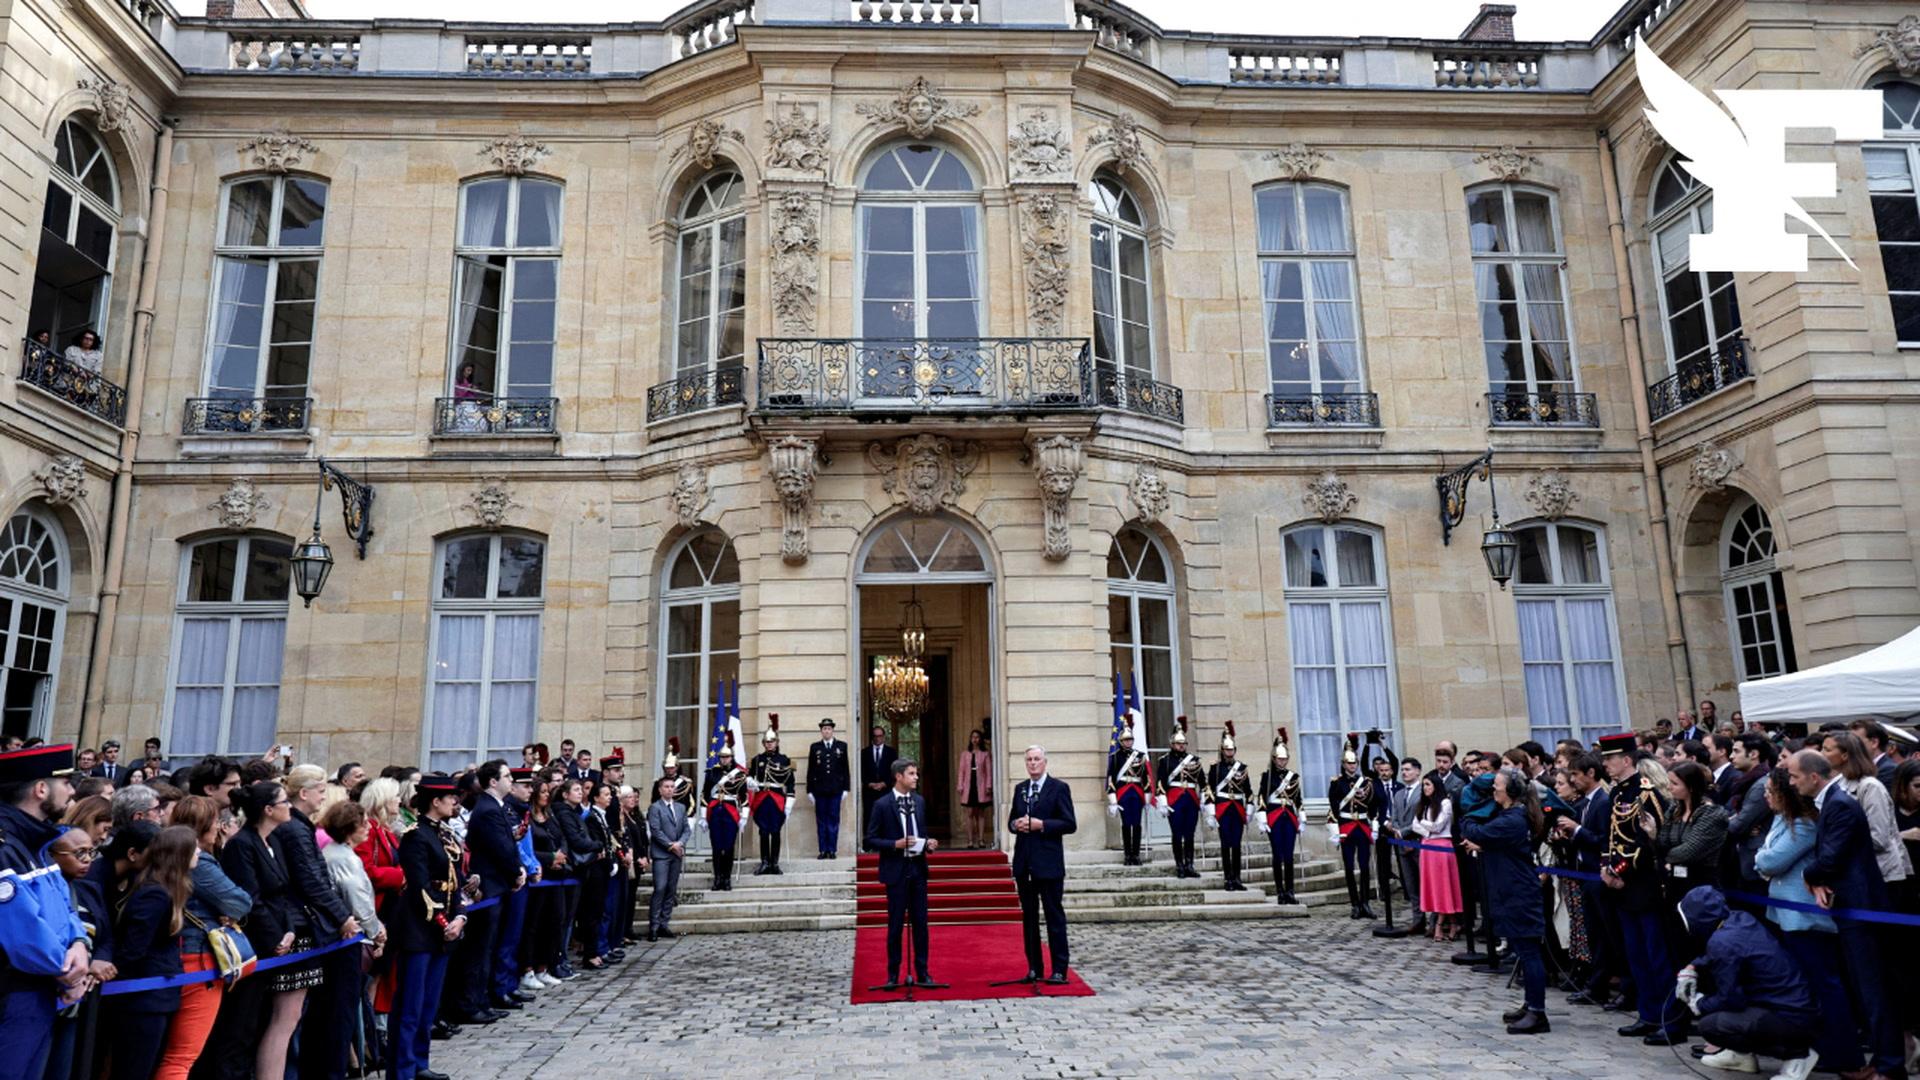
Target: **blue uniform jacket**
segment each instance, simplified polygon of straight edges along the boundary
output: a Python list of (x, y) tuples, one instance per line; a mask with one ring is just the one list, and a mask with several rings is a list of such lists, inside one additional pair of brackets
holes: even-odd
[[(43, 857), (44, 847), (64, 831), (61, 826), (34, 818), (12, 806), (0, 805), (0, 992), (28, 988), (21, 976), (36, 980), (63, 972), (67, 950), (74, 942), (87, 940), (86, 930), (75, 912), (68, 884), (57, 867)], [(50, 979), (40, 985), (50, 994), (56, 990)]]

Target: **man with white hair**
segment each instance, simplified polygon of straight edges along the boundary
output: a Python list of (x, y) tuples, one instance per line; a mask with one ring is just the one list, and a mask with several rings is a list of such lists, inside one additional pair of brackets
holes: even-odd
[(1044, 905), (1051, 972), (1045, 981), (1061, 985), (1068, 981), (1068, 945), (1063, 900), (1065, 863), (1062, 836), (1076, 831), (1077, 825), (1070, 790), (1067, 784), (1047, 776), (1047, 756), (1043, 746), (1028, 746), (1024, 756), (1028, 779), (1014, 787), (1008, 829), (1015, 837), (1012, 867), (1021, 902), (1028, 981), (1039, 981), (1042, 964), (1039, 928), (1040, 908)]
[(122, 831), (135, 821), (146, 820), (157, 826), (164, 825), (157, 792), (143, 784), (117, 789), (111, 797), (111, 812), (112, 828), (115, 833)]

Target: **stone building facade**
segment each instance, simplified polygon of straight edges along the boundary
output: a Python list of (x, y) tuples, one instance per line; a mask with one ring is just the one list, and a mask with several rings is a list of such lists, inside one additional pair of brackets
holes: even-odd
[[(0, 270), (0, 492), (7, 499), (5, 730), (95, 742), (159, 734), (174, 755), (291, 743), (310, 760), (459, 764), (531, 741), (701, 755), (718, 697), (736, 694), (751, 750), (776, 712), (796, 756), (823, 715), (863, 745), (870, 664), (896, 651), (907, 603), (924, 612), (932, 704), (894, 732), (947, 794), (970, 729), (984, 729), (1003, 777), (1037, 741), (1088, 807), (1099, 800), (1117, 672), (1138, 691), (1156, 747), (1183, 715), (1209, 758), (1229, 721), (1252, 761), (1285, 725), (1311, 778), (1331, 771), (1341, 732), (1381, 727), (1397, 748), (1606, 733), (1710, 696), (1731, 711), (1739, 680), (1827, 661), (1889, 639), (1920, 618), (1915, 256), (1920, 24), (1894, 3), (1634, 0), (1587, 42), (1512, 42), (1510, 9), (1490, 5), (1459, 40), (1236, 38), (1163, 29), (1108, 1), (713, 0), (662, 24), (565, 26), (178, 18), (161, 0), (22, 1), (0, 25), (7, 98)], [(1696, 87), (1885, 88), (1886, 141), (1795, 146), (1808, 160), (1838, 159), (1840, 196), (1807, 204), (1859, 268), (1816, 245), (1806, 274), (1706, 275), (1687, 270), (1683, 235), (1711, 204), (1645, 122), (1632, 62), (1636, 32)], [(1495, 497), (1524, 544), (1516, 583), (1496, 587), (1477, 549)], [(334, 569), (310, 607), (295, 601), (286, 556), (316, 522)], [(1444, 543), (1439, 478), (1492, 449), (1491, 484), (1472, 476)], [(87, 327), (103, 333), (102, 373), (68, 365), (66, 341)], [(356, 484), (374, 493), (358, 521), (341, 510)], [(318, 492), (322, 460), (350, 482)]]

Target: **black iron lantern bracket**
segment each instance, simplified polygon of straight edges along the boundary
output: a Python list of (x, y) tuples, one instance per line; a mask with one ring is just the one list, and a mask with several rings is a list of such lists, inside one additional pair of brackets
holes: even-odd
[(1492, 488), (1491, 473), (1493, 451), (1489, 449), (1474, 460), (1459, 468), (1435, 478), (1440, 500), (1440, 520), (1442, 525), (1443, 545), (1450, 545), (1450, 534), (1464, 519), (1469, 484), (1476, 474)]
[(368, 542), (374, 533), (371, 520), (371, 513), (375, 492), (373, 485), (350, 478), (337, 468), (321, 458), (318, 463), (323, 491), (337, 486), (341, 496), (344, 526), (355, 544), (357, 557), (364, 561)]

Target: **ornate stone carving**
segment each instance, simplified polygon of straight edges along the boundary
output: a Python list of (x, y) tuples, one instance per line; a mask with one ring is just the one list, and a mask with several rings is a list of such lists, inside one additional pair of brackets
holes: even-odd
[(1044, 192), (1024, 196), (1019, 201), (1021, 237), (1028, 297), (1028, 319), (1030, 332), (1039, 335), (1057, 335), (1063, 332), (1070, 271), (1070, 197), (1062, 193)]
[(675, 484), (668, 497), (680, 525), (684, 528), (692, 528), (701, 521), (702, 515), (711, 502), (711, 498), (706, 469), (699, 465), (690, 463), (682, 466), (677, 472)]
[(479, 156), (489, 157), (496, 168), (509, 175), (516, 176), (524, 175), (552, 152), (547, 145), (522, 135), (514, 135), (494, 139), (479, 150)]
[(1648, 153), (1663, 152), (1667, 145), (1665, 140), (1651, 122), (1643, 122), (1636, 137), (1637, 144), (1643, 152)]
[(229, 486), (210, 506), (218, 518), (222, 526), (230, 530), (242, 530), (252, 528), (261, 514), (269, 508), (270, 504), (264, 493), (260, 492), (252, 479), (238, 476)]
[(77, 456), (68, 454), (55, 457), (34, 472), (34, 479), (39, 482), (46, 501), (56, 506), (68, 504), (84, 497), (86, 473), (83, 461)]
[(937, 126), (959, 119), (973, 117), (981, 112), (979, 104), (951, 102), (940, 90), (933, 87), (924, 76), (916, 76), (893, 100), (882, 103), (860, 103), (855, 111), (860, 115), (882, 123), (896, 123), (905, 127), (909, 135), (918, 138), (928, 137)]
[(784, 333), (808, 333), (814, 329), (819, 275), (818, 262), (820, 245), (819, 214), (813, 197), (802, 192), (787, 192), (774, 199), (770, 217), (772, 260), (772, 292), (774, 309)]
[(814, 440), (784, 435), (769, 444), (770, 474), (782, 505), (783, 517), (781, 552), (783, 560), (790, 564), (804, 563), (809, 556), (808, 517), (814, 494), (818, 443)]
[(513, 498), (502, 477), (481, 478), (481, 484), (473, 490), (469, 497), (468, 508), (478, 525), (487, 529), (497, 530), (503, 527), (510, 512), (521, 507)]
[(1083, 468), (1083, 449), (1081, 440), (1064, 435), (1029, 438), (1030, 453), (1043, 508), (1044, 532), (1044, 557), (1051, 561), (1065, 560), (1072, 552), (1069, 510), (1075, 486)]
[(126, 126), (132, 114), (131, 95), (125, 86), (107, 75), (79, 79), (77, 89), (92, 93), (94, 97), (95, 127), (101, 133), (113, 132)]
[(1304, 498), (1305, 505), (1312, 514), (1324, 522), (1331, 523), (1340, 520), (1357, 502), (1357, 497), (1352, 493), (1347, 484), (1331, 471), (1325, 471), (1309, 483)]
[(1058, 121), (1046, 110), (1033, 109), (1016, 126), (1009, 139), (1009, 156), (1013, 180), (1071, 181), (1071, 141)]
[(1533, 474), (1528, 481), (1525, 496), (1540, 517), (1549, 520), (1558, 520), (1568, 513), (1573, 502), (1579, 500), (1579, 494), (1563, 473), (1556, 471), (1548, 471)]
[(263, 133), (238, 144), (237, 151), (241, 159), (250, 160), (255, 167), (270, 173), (283, 174), (298, 166), (304, 156), (319, 152), (317, 145), (305, 138), (281, 129)]
[(1166, 483), (1156, 470), (1140, 465), (1128, 483), (1128, 494), (1139, 519), (1148, 522), (1156, 522), (1167, 509), (1170, 502), (1170, 493)]
[(1689, 469), (1689, 486), (1710, 494), (1724, 490), (1727, 480), (1740, 464), (1731, 450), (1720, 447), (1710, 440), (1705, 440), (1697, 447)]
[(867, 451), (868, 463), (883, 475), (883, 488), (891, 495), (895, 505), (906, 505), (913, 514), (927, 515), (954, 504), (957, 497), (966, 491), (966, 478), (978, 464), (979, 452), (975, 443), (956, 442), (941, 436), (923, 434), (898, 440), (888, 446), (878, 443), (869, 444)]
[(1853, 54), (1856, 59), (1879, 47), (1885, 47), (1898, 70), (1904, 76), (1912, 77), (1920, 74), (1920, 16), (1906, 15), (1893, 27), (1876, 31), (1872, 40), (1859, 46)]
[(713, 167), (716, 156), (727, 142), (745, 143), (740, 132), (728, 128), (720, 122), (709, 118), (702, 118), (694, 123), (689, 132), (685, 149), (692, 162), (704, 170)]
[(1513, 145), (1508, 145), (1481, 153), (1473, 159), (1475, 163), (1485, 165), (1493, 172), (1496, 179), (1509, 182), (1521, 180), (1539, 161), (1537, 157)]
[(1109, 146), (1111, 155), (1111, 164), (1115, 172), (1122, 174), (1145, 165), (1146, 159), (1146, 144), (1137, 121), (1131, 114), (1123, 112), (1115, 116), (1107, 126), (1096, 130), (1089, 139), (1089, 146)]
[(1287, 146), (1269, 151), (1262, 155), (1262, 159), (1276, 164), (1282, 176), (1294, 180), (1304, 180), (1312, 177), (1329, 155), (1298, 141)]
[(782, 168), (806, 172), (824, 172), (828, 162), (829, 126), (812, 119), (795, 103), (783, 118), (778, 112), (765, 121), (767, 136), (767, 165), (769, 169)]

